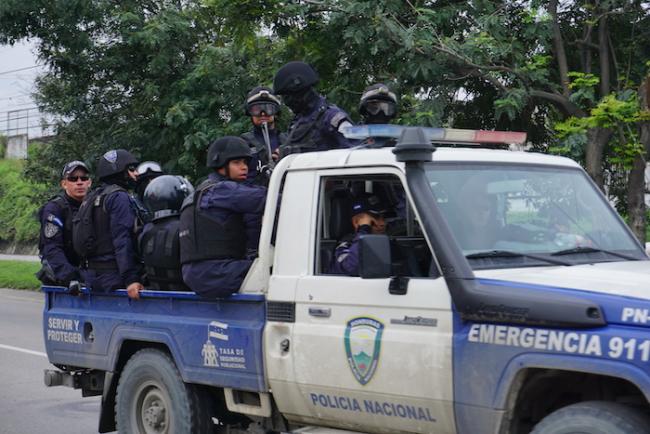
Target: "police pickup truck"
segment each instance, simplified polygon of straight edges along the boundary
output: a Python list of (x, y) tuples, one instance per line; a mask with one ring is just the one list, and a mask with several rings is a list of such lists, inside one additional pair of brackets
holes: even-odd
[[(567, 158), (532, 153), (431, 144), (523, 142), (523, 134), (464, 130), (358, 126), (348, 129), (349, 137), (402, 136), (394, 147), (366, 147), (291, 155), (278, 162), (270, 181), (258, 256), (239, 293), (225, 299), (207, 300), (189, 292), (143, 291), (140, 300), (130, 300), (124, 290), (102, 295), (83, 289), (79, 296), (59, 287), (42, 287), (46, 297), (43, 326), (48, 359), (59, 369), (45, 371), (46, 385), (65, 385), (81, 389), (83, 396), (102, 395), (99, 432), (182, 434), (224, 432), (505, 434), (534, 433), (640, 434), (650, 432), (650, 263), (643, 248), (580, 166)], [(338, 241), (351, 231), (351, 197), (364, 192), (380, 196), (393, 206), (384, 233), (361, 237), (358, 277), (328, 273)]]

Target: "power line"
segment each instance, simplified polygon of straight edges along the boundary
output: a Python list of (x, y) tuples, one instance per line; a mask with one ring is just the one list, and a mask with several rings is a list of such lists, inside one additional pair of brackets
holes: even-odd
[(41, 65), (33, 65), (35, 66), (21, 68), (15, 69), (14, 70), (0, 71), (0, 75), (4, 75), (12, 73), (17, 72), (28, 70), (41, 67)]

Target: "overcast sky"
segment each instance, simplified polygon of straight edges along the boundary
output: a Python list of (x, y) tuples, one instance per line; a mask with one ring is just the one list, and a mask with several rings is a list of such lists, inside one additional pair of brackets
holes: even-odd
[[(33, 52), (34, 43), (24, 41), (13, 46), (5, 45), (0, 45), (0, 134), (10, 135), (18, 133), (24, 133), (27, 127), (40, 125), (40, 115), (30, 95), (34, 90), (34, 79), (38, 74), (43, 72), (43, 68), (38, 65), (38, 61)], [(41, 127), (32, 128), (29, 131), (30, 136), (41, 136)], [(9, 114), (11, 119), (7, 127), (7, 118)], [(19, 112), (10, 113), (8, 112), (18, 110)]]

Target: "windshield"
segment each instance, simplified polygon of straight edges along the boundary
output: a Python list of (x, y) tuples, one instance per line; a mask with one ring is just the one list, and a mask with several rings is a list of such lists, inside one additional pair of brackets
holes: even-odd
[(458, 243), (474, 269), (548, 265), (554, 263), (563, 265), (647, 258), (621, 220), (581, 170), (573, 168), (504, 164), (436, 163), (430, 163), (426, 172), (438, 206), (445, 217)]

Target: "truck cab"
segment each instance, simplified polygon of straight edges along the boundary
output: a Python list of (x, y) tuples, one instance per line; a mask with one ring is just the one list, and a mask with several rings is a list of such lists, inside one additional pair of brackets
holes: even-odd
[[(399, 129), (400, 139), (395, 148), (361, 148), (292, 155), (279, 162), (270, 181), (258, 256), (239, 293), (227, 299), (204, 300), (192, 293), (144, 290), (140, 301), (129, 300), (123, 290), (104, 295), (85, 290), (76, 298), (63, 288), (45, 287), (44, 331), (49, 360), (61, 369), (45, 373), (49, 385), (66, 384), (103, 397), (99, 431), (142, 432), (235, 432), (500, 433), (554, 433), (571, 422), (589, 420), (581, 432), (593, 433), (609, 423), (621, 433), (648, 432), (650, 337), (646, 330), (650, 305), (647, 289), (650, 265), (643, 248), (576, 162), (560, 157), (502, 150), (433, 146), (430, 142), (448, 143), (489, 141), (489, 133), (437, 129)], [(358, 272), (345, 275), (331, 273), (337, 244), (354, 232), (351, 223), (353, 197), (371, 192), (390, 204), (385, 233), (360, 237)]]

